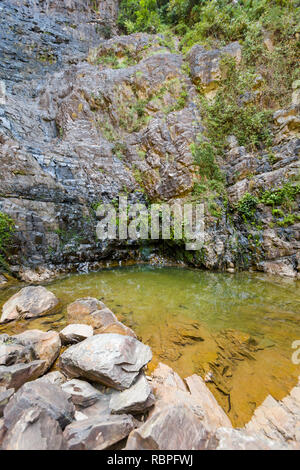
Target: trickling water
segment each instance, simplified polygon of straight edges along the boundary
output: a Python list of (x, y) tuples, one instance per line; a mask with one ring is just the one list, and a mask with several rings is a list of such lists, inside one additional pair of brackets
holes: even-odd
[[(142, 266), (110, 269), (88, 274), (73, 275), (54, 281), (46, 286), (62, 300), (62, 309), (58, 314), (29, 321), (23, 321), (2, 326), (0, 332), (16, 333), (28, 328), (53, 329), (59, 330), (67, 324), (66, 305), (79, 297), (92, 296), (100, 299), (126, 324), (135, 330), (140, 339), (152, 347), (154, 355), (150, 370), (160, 361), (169, 364), (183, 377), (196, 372), (203, 377), (209, 372), (213, 381), (208, 385), (235, 425), (240, 426), (249, 420), (254, 410), (270, 393), (277, 399), (283, 398), (297, 382), (300, 371), (300, 367), (292, 363), (292, 342), (300, 339), (300, 282), (286, 279), (275, 279), (265, 275), (245, 273), (231, 274), (205, 272), (191, 269)], [(0, 305), (15, 292), (15, 287), (0, 291)]]

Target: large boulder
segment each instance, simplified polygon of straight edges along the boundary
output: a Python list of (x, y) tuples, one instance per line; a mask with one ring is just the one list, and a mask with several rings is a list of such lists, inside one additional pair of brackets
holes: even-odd
[(102, 395), (97, 389), (87, 382), (82, 380), (75, 379), (65, 382), (62, 386), (62, 390), (69, 394), (72, 398), (73, 403), (80, 406), (84, 408), (92, 405), (101, 399)]
[(101, 383), (119, 390), (123, 390), (131, 386), (141, 370), (152, 358), (152, 353), (150, 348), (132, 337), (115, 334), (99, 334), (70, 347), (60, 356), (60, 366), (63, 372), (71, 378), (82, 377)]
[(105, 304), (97, 299), (92, 297), (86, 297), (78, 299), (69, 305), (68, 304), (67, 311), (68, 319), (74, 321), (82, 319), (85, 316), (89, 315), (94, 312), (101, 309), (105, 308)]
[[(230, 421), (209, 390), (201, 378), (195, 375), (193, 380), (187, 380), (191, 387), (191, 391), (189, 391), (186, 385), (182, 380), (169, 366), (160, 363), (152, 375), (151, 385), (156, 399), (154, 409), (149, 412), (155, 414), (171, 405), (179, 405), (184, 404), (202, 423), (209, 433), (215, 432), (218, 427), (222, 426), (231, 427)], [(195, 387), (192, 386), (195, 381)]]
[(11, 337), (5, 333), (0, 336), (0, 365), (9, 366), (18, 363), (24, 363), (32, 361), (36, 358), (35, 354), (31, 346), (25, 346), (19, 342), (16, 338)]
[(232, 56), (238, 64), (241, 61), (242, 51), (238, 42), (234, 42), (220, 49), (207, 50), (202, 46), (197, 44), (192, 47), (188, 55), (192, 79), (194, 83), (201, 86), (205, 93), (207, 93), (215, 89), (222, 77), (221, 72), (220, 63), (223, 56)]
[(45, 367), (45, 361), (38, 360), (29, 363), (25, 363), (15, 364), (11, 366), (0, 366), (0, 386), (7, 388), (5, 389), (13, 388), (17, 390), (25, 383), (29, 381), (34, 380), (41, 376), (43, 374)]
[(58, 422), (53, 419), (46, 411), (33, 407), (22, 411), (16, 422), (6, 433), (2, 443), (2, 450), (61, 450), (65, 448), (63, 434)]
[(58, 421), (62, 429), (67, 425), (71, 423), (74, 417), (75, 409), (70, 396), (62, 390), (60, 386), (38, 380), (37, 381), (26, 383), (13, 396), (4, 410), (4, 415), (5, 425), (7, 429), (11, 429), (14, 424), (18, 421), (19, 417), (23, 411), (31, 407), (37, 407), (43, 410), (55, 420)]
[(93, 336), (93, 327), (89, 325), (83, 324), (70, 324), (60, 331), (60, 337), (63, 345), (64, 344), (75, 344), (82, 341), (87, 338)]
[(70, 450), (102, 450), (107, 448), (127, 437), (131, 431), (135, 428), (135, 420), (130, 416), (124, 415), (112, 416), (104, 416), (96, 417), (85, 420), (75, 422), (66, 427), (64, 432), (64, 436), (67, 442), (67, 448)]
[(2, 307), (2, 314), (0, 322), (2, 323), (23, 318), (27, 319), (42, 316), (51, 313), (58, 305), (59, 301), (55, 295), (44, 287), (42, 286), (34, 287), (33, 285), (22, 289), (10, 298)]
[(195, 374), (185, 379), (192, 397), (195, 399), (202, 408), (204, 412), (204, 421), (207, 428), (212, 430), (216, 429), (221, 426), (226, 427), (232, 427), (231, 423), (229, 419), (224, 411), (220, 406), (213, 395), (210, 391), (201, 377)]
[(102, 333), (100, 334), (108, 333), (112, 333), (131, 336), (135, 338), (137, 337), (134, 331), (133, 330), (122, 323), (118, 321), (116, 321), (104, 327), (103, 327), (99, 330), (97, 330), (97, 333)]
[(193, 413), (188, 407), (183, 404), (171, 404), (153, 415), (140, 427), (132, 432), (129, 436), (125, 450), (203, 450), (206, 446), (209, 438), (209, 434), (201, 421)]
[(27, 347), (32, 348), (35, 354), (36, 358), (45, 361), (45, 365), (44, 372), (49, 369), (59, 355), (61, 344), (60, 336), (57, 332), (53, 331), (44, 332), (40, 330), (28, 330), (24, 332), (13, 337), (21, 344)]
[(148, 410), (154, 403), (155, 399), (148, 381), (143, 372), (138, 378), (136, 382), (128, 389), (121, 392), (113, 392), (110, 402), (110, 409), (113, 414), (119, 414), (128, 413), (137, 414), (142, 413)]

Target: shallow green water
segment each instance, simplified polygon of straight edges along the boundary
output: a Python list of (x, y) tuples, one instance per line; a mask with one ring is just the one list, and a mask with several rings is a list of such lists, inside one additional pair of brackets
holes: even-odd
[[(73, 275), (54, 281), (46, 286), (62, 300), (62, 311), (53, 316), (1, 327), (0, 331), (16, 332), (26, 328), (60, 329), (67, 324), (65, 309), (67, 304), (79, 297), (92, 296), (101, 299), (124, 323), (133, 328), (141, 339), (152, 347), (154, 354), (153, 368), (158, 361), (168, 363), (184, 377), (195, 372), (203, 376), (209, 371), (214, 371), (215, 382), (208, 385), (236, 425), (240, 425), (247, 421), (255, 408), (270, 392), (277, 398), (282, 398), (295, 385), (300, 374), (300, 367), (292, 364), (292, 342), (300, 339), (300, 281), (271, 278), (265, 275), (245, 273), (229, 274), (199, 271), (191, 269), (142, 266), (105, 270), (95, 273)], [(0, 304), (13, 293), (15, 288), (0, 291)]]

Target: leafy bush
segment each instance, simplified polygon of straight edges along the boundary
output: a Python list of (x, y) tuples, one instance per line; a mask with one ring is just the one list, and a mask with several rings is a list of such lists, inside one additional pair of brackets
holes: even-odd
[(209, 142), (204, 140), (198, 140), (197, 144), (192, 144), (191, 149), (194, 159), (195, 165), (199, 166), (198, 167), (198, 173), (204, 180), (208, 179), (209, 180), (223, 181), (224, 177), (216, 161), (216, 150), (213, 145)]
[(254, 75), (250, 73), (244, 73), (237, 69), (233, 58), (224, 58), (221, 67), (225, 77), (218, 90), (214, 101), (209, 101), (202, 97), (202, 103), (205, 119), (205, 124), (207, 131), (207, 135), (214, 144), (219, 153), (223, 151), (226, 144), (226, 137), (230, 135), (235, 135), (238, 141), (239, 145), (257, 147), (260, 142), (268, 146), (271, 142), (271, 133), (270, 129), (271, 113), (267, 110), (261, 109), (255, 102), (245, 104), (241, 102), (241, 98), (246, 91), (251, 87), (251, 84), (254, 80)]
[(251, 220), (253, 217), (255, 213), (259, 200), (257, 197), (249, 193), (245, 193), (243, 197), (240, 200), (237, 205), (237, 209), (240, 214), (244, 219), (245, 220)]
[(5, 266), (6, 265), (5, 261), (6, 251), (8, 247), (11, 240), (12, 235), (15, 229), (14, 221), (6, 214), (0, 212), (0, 264)]

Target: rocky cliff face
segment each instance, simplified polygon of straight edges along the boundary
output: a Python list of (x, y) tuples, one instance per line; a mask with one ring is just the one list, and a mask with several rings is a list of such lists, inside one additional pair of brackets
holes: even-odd
[[(115, 24), (118, 7), (118, 0), (16, 1), (1, 1), (0, 122), (0, 211), (11, 216), (16, 224), (16, 231), (7, 258), (12, 270), (25, 278), (27, 269), (37, 269), (41, 278), (54, 271), (97, 265), (102, 259), (145, 258), (154, 252), (170, 253), (194, 265), (208, 268), (230, 270), (250, 268), (296, 277), (300, 270), (299, 247), (299, 219), (294, 215), (289, 224), (275, 224), (271, 205), (259, 203), (255, 209), (255, 222), (248, 223), (235, 208), (247, 193), (274, 190), (299, 176), (299, 95), (296, 85), (289, 109), (277, 111), (274, 116), (274, 147), (270, 150), (250, 153), (231, 136), (228, 148), (219, 164), (226, 176), (226, 197), (216, 195), (212, 211), (207, 203), (205, 246), (199, 253), (184, 252), (180, 247), (158, 244), (146, 247), (132, 242), (99, 243), (95, 235), (95, 209), (100, 202), (112, 202), (121, 194), (126, 194), (130, 202), (192, 200), (196, 173), (191, 146), (203, 132), (203, 114), (198, 98), (198, 84), (212, 99), (220, 77), (220, 57), (227, 54), (240, 61), (241, 49), (238, 43), (227, 45), (224, 49), (207, 52), (200, 47), (192, 50), (188, 58), (189, 73), (175, 41), (169, 42), (163, 36), (138, 33), (128, 36), (118, 36)], [(296, 215), (297, 195), (295, 195), (292, 208)]]

